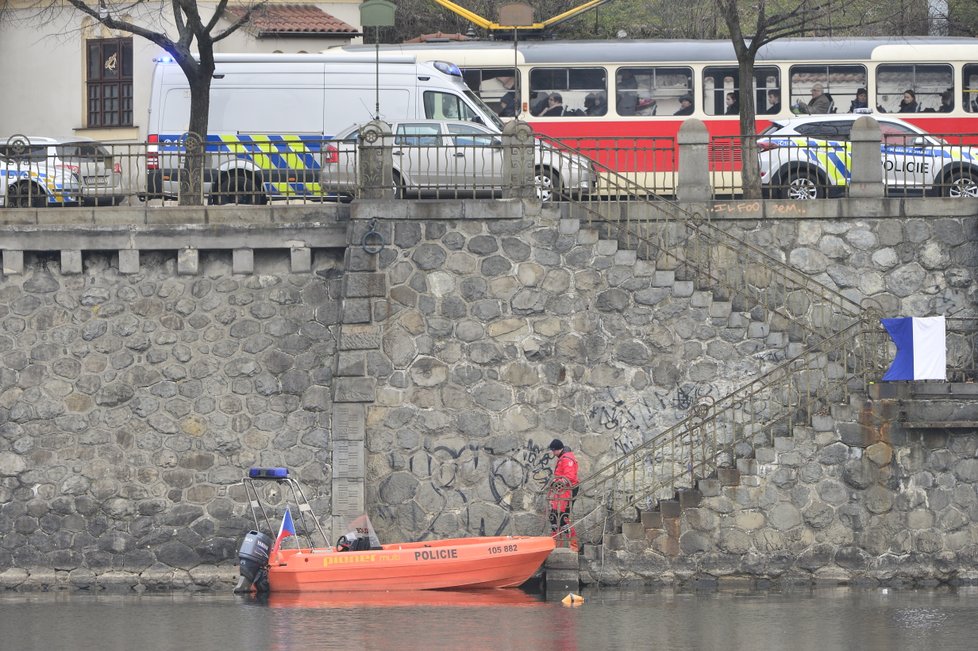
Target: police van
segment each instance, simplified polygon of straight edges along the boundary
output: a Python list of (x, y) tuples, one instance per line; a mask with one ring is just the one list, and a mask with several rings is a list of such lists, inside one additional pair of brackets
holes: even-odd
[[(385, 120), (425, 118), (465, 120), (502, 127), (496, 115), (465, 84), (457, 65), (441, 61), (419, 62), (412, 56), (337, 52), (324, 54), (217, 54), (211, 88), (208, 133), (204, 139), (203, 191), (212, 203), (264, 203), (270, 198), (323, 197), (319, 175), (322, 164), (337, 152), (328, 142), (341, 129), (352, 123), (366, 122), (378, 115)], [(190, 89), (182, 69), (171, 59), (157, 60), (152, 81), (148, 126), (147, 198), (177, 196), (190, 116)]]

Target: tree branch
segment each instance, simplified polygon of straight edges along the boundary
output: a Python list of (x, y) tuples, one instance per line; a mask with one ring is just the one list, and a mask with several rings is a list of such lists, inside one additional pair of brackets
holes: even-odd
[[(212, 40), (215, 42), (219, 41), (229, 36), (236, 31), (249, 22), (254, 14), (260, 10), (264, 10), (268, 2), (263, 1), (253, 5), (246, 10), (242, 17), (232, 23), (229, 27), (215, 35)], [(221, 0), (218, 6), (219, 9), (223, 8), (227, 0)], [(215, 17), (218, 15), (215, 12)]]

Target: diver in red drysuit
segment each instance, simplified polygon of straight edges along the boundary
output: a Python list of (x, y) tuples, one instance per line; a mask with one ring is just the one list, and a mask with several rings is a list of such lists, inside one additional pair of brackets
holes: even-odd
[(557, 460), (550, 492), (550, 511), (549, 518), (552, 534), (559, 541), (568, 540), (570, 549), (577, 551), (579, 547), (575, 528), (570, 526), (570, 511), (573, 500), (577, 493), (578, 477), (578, 463), (572, 451), (564, 446), (563, 442), (559, 439), (555, 439), (549, 444), (549, 449), (554, 455)]

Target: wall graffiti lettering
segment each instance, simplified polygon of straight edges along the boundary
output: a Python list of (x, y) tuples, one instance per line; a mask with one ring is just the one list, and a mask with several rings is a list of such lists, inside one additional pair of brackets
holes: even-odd
[[(425, 523), (412, 523), (421, 540), (429, 536), (438, 536), (434, 526), (440, 517), (458, 517), (463, 519), (468, 527), (478, 531), (480, 535), (502, 535), (509, 531), (512, 495), (522, 488), (536, 493), (549, 483), (553, 473), (553, 456), (547, 447), (550, 440), (540, 443), (529, 440), (525, 446), (511, 453), (503, 454), (478, 443), (470, 443), (455, 447), (440, 444), (430, 450), (413, 455), (408, 461), (407, 469), (415, 474), (428, 477), (430, 488), (441, 500), (443, 505), (435, 510), (428, 505), (428, 516)], [(489, 523), (483, 515), (470, 514), (467, 493), (472, 491), (474, 483), (485, 477), (483, 468), (488, 465), (488, 489), (495, 503), (504, 509), (506, 515)]]

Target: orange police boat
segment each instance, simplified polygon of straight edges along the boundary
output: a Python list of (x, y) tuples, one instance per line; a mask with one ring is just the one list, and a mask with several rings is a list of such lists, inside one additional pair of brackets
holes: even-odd
[[(244, 484), (249, 495), (256, 528), (247, 533), (238, 553), (240, 578), (234, 592), (284, 592), (365, 591), (508, 588), (521, 585), (534, 575), (556, 546), (551, 536), (485, 536), (398, 543), (380, 544), (366, 516), (361, 516), (351, 525), (352, 529), (332, 546), (296, 481), (289, 477), (287, 468), (251, 468)], [(277, 539), (261, 531), (258, 515), (260, 511), (270, 532), (270, 523), (256, 483), (274, 481), (290, 492), (296, 505), (304, 534), (311, 544), (283, 550), (280, 544), (290, 536), (300, 537), (287, 507)], [(325, 544), (321, 547), (313, 546), (304, 520), (308, 513)]]

